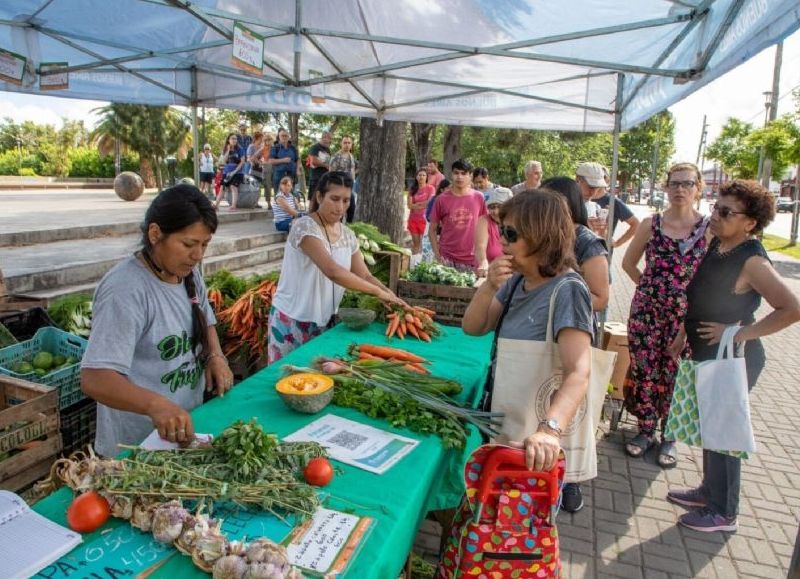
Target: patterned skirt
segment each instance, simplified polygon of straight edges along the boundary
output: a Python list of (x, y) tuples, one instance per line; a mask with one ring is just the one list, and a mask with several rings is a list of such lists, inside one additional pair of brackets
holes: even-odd
[(325, 330), (325, 326), (320, 326), (312, 322), (299, 322), (289, 317), (272, 306), (269, 316), (268, 349), (268, 363), (271, 364), (281, 359), (295, 349), (319, 335)]

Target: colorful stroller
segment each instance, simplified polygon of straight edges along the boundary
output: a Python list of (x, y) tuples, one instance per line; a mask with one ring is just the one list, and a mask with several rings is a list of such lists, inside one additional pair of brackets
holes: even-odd
[(479, 448), (472, 454), (465, 468), (466, 493), (456, 514), (436, 575), (436, 579), (455, 579), (462, 578), (493, 579), (562, 578), (558, 536), (555, 521), (559, 503), (559, 495), (565, 469), (563, 457), (550, 472), (529, 471), (525, 466), (523, 451), (504, 446), (488, 445)]

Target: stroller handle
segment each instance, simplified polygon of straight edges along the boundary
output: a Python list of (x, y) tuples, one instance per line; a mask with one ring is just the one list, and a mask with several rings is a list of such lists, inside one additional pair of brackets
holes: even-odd
[(498, 447), (492, 451), (485, 463), (478, 494), (478, 501), (483, 505), (493, 492), (492, 487), (493, 481), (499, 476), (505, 476), (517, 478), (538, 478), (546, 481), (546, 490), (551, 505), (557, 504), (560, 490), (559, 480), (563, 473), (565, 466), (563, 452), (554, 466), (550, 471), (534, 471), (527, 468), (525, 462), (525, 455), (524, 450), (504, 447)]

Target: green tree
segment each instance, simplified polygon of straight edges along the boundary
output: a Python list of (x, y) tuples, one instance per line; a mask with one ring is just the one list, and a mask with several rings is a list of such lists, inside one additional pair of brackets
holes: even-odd
[(759, 151), (763, 146), (765, 157), (770, 157), (772, 164), (772, 178), (779, 181), (791, 164), (795, 161), (792, 153), (795, 146), (794, 140), (797, 129), (793, 115), (785, 115), (768, 123), (766, 127), (755, 130), (749, 134), (745, 141), (751, 148)]
[(156, 186), (160, 189), (163, 185), (162, 170), (162, 163), (167, 155), (174, 154), (187, 149), (190, 142), (190, 125), (186, 115), (175, 108), (113, 103), (97, 110), (102, 114), (101, 120), (93, 132), (94, 140), (101, 146), (116, 138), (129, 149), (139, 155), (141, 175), (148, 187)]
[(642, 182), (651, 179), (656, 146), (658, 144), (658, 157), (656, 165), (656, 175), (662, 175), (666, 173), (668, 164), (675, 151), (675, 119), (669, 111), (662, 111), (630, 130), (622, 134), (620, 138), (619, 177), (620, 186), (624, 188), (629, 184), (641, 187)]
[(759, 153), (758, 148), (748, 141), (748, 137), (753, 131), (753, 125), (731, 116), (724, 125), (720, 134), (706, 149), (706, 157), (720, 162), (724, 171), (736, 178), (753, 179), (757, 173)]

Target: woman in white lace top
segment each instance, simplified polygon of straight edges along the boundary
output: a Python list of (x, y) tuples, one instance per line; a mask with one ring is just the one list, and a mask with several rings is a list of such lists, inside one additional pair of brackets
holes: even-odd
[(268, 359), (269, 363), (275, 362), (296, 348), (324, 331), (337, 311), (345, 290), (349, 289), (372, 295), (387, 303), (404, 303), (369, 272), (354, 233), (341, 222), (350, 203), (352, 178), (344, 172), (330, 171), (323, 176), (310, 203), (310, 214), (298, 219), (292, 225), (285, 248), (279, 283), (270, 314)]

